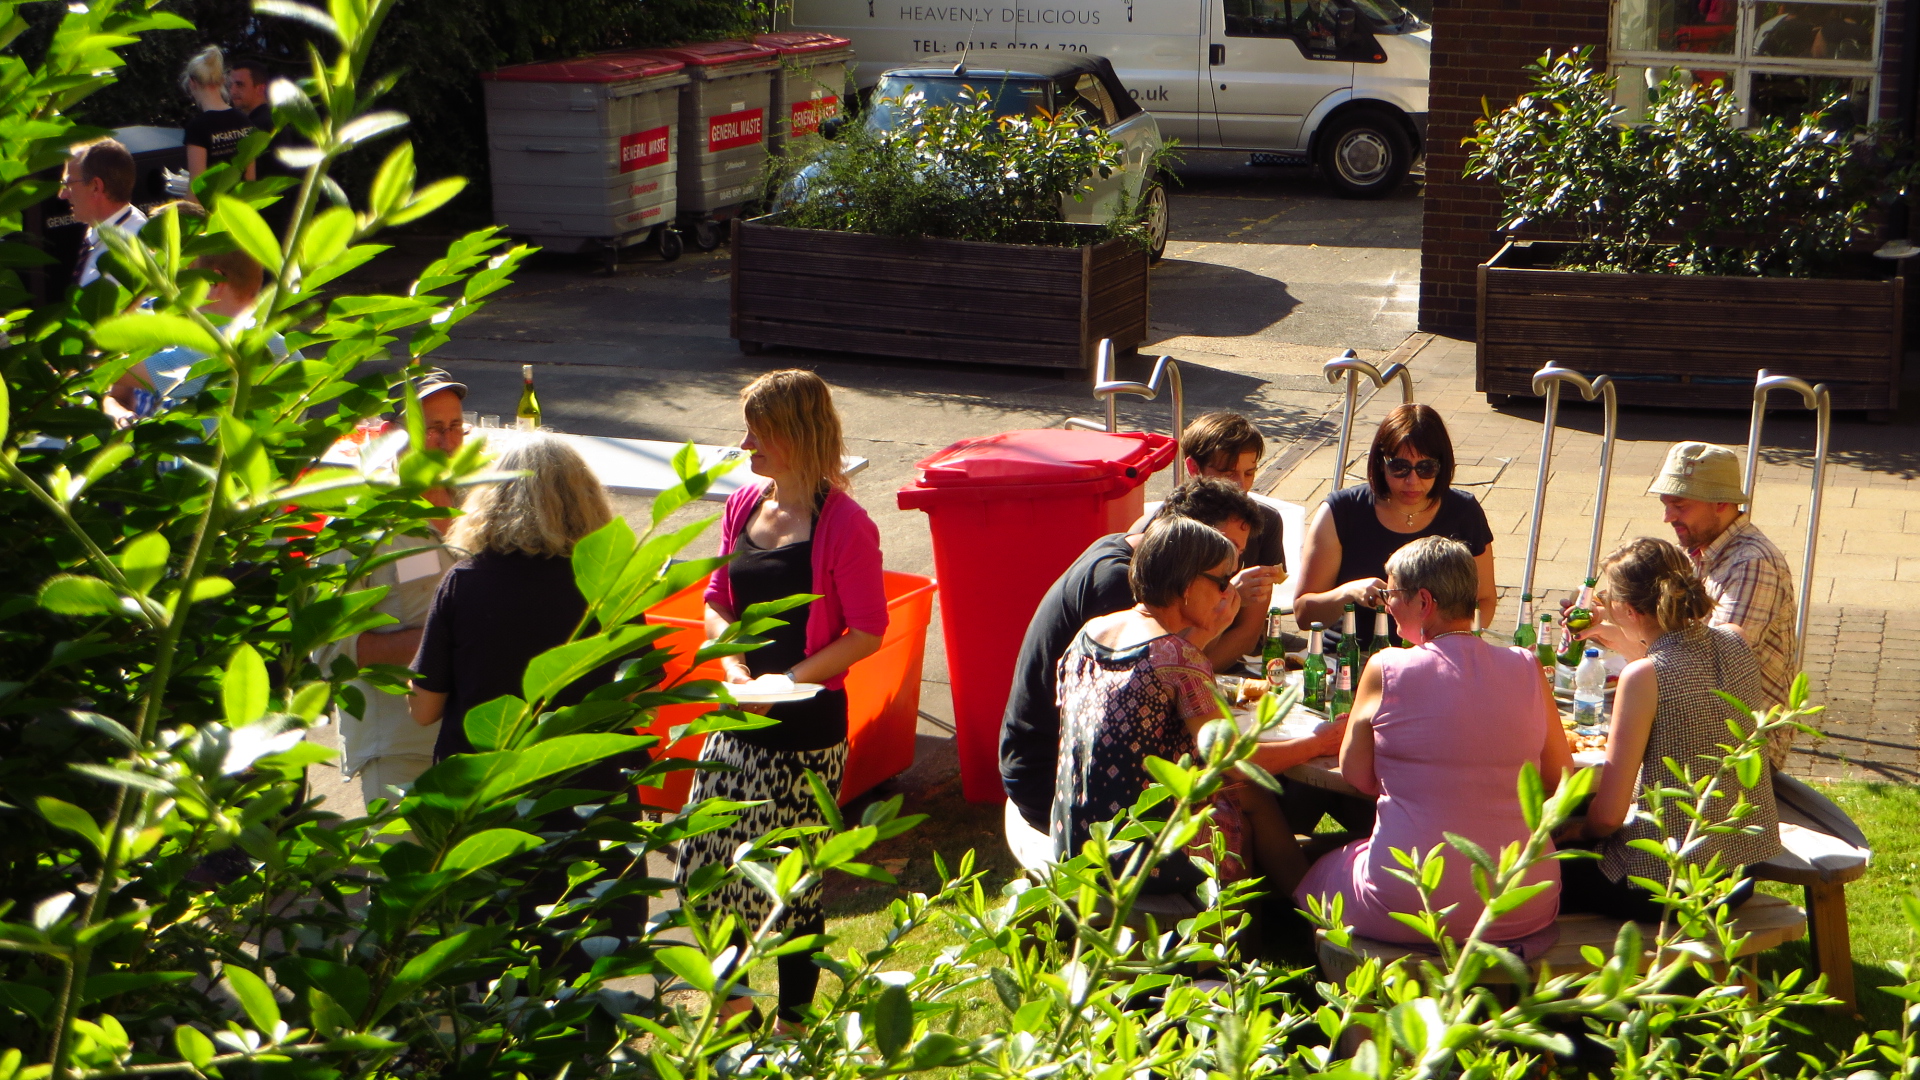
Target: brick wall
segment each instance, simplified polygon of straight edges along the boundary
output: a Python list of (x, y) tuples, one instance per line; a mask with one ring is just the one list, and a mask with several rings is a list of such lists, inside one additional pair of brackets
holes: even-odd
[(1482, 112), (1482, 99), (1495, 110), (1517, 98), (1529, 84), (1522, 67), (1545, 52), (1592, 44), (1603, 60), (1609, 19), (1609, 0), (1445, 0), (1435, 5), (1423, 238), (1420, 319), (1421, 330), (1471, 337), (1475, 320), (1475, 267), (1494, 252), (1499, 213), (1498, 191), (1491, 183), (1464, 181), (1461, 176), (1466, 151), (1460, 144)]

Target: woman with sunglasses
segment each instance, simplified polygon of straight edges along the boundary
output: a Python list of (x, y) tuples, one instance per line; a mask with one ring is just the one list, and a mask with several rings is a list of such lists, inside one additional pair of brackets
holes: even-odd
[[(1294, 606), (1296, 621), (1303, 630), (1315, 622), (1338, 628), (1345, 604), (1381, 610), (1387, 560), (1399, 549), (1419, 538), (1442, 535), (1465, 544), (1478, 568), (1477, 608), (1482, 626), (1491, 625), (1497, 601), (1491, 531), (1484, 512), (1474, 497), (1451, 486), (1456, 464), (1451, 439), (1439, 414), (1429, 406), (1408, 402), (1393, 409), (1379, 426), (1368, 456), (1367, 481), (1332, 493), (1315, 513), (1304, 539), (1299, 587)], [(1363, 615), (1356, 623), (1363, 650), (1371, 646), (1373, 618)]]
[[(1203, 649), (1233, 622), (1241, 603), (1231, 578), (1238, 570), (1239, 553), (1220, 531), (1187, 518), (1165, 517), (1148, 526), (1127, 572), (1135, 606), (1087, 622), (1061, 659), (1057, 692), (1061, 725), (1050, 833), (1058, 857), (1077, 855), (1097, 823), (1110, 821), (1134, 804), (1151, 779), (1144, 762), (1149, 754), (1171, 761), (1196, 752), (1196, 735), (1207, 722), (1225, 715), (1215, 693), (1213, 671)], [(1306, 863), (1275, 801), (1264, 793), (1227, 789), (1215, 801), (1215, 827), (1225, 834), (1231, 858), (1219, 870), (1224, 881), (1243, 876), (1243, 860), (1250, 856), (1275, 890), (1288, 891), (1306, 870)], [(1152, 893), (1186, 893), (1198, 886), (1205, 875), (1188, 857), (1175, 856), (1154, 867), (1145, 890)]]

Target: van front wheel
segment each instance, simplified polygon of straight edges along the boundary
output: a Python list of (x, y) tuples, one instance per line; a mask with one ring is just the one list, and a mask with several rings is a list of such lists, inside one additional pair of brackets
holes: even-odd
[(1320, 135), (1318, 157), (1322, 171), (1343, 196), (1357, 198), (1377, 198), (1392, 192), (1407, 174), (1411, 163), (1412, 150), (1409, 138), (1396, 120), (1380, 112), (1368, 110), (1352, 112), (1338, 118)]

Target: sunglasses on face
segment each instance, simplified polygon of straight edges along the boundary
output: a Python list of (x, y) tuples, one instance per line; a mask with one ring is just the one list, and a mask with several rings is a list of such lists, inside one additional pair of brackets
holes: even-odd
[(1388, 474), (1395, 478), (1403, 478), (1411, 473), (1424, 480), (1434, 479), (1440, 470), (1439, 462), (1431, 458), (1413, 462), (1403, 458), (1394, 457), (1385, 460), (1385, 468)]
[(1204, 578), (1214, 583), (1221, 591), (1225, 592), (1230, 590), (1232, 586), (1231, 578), (1207, 572), (1202, 572), (1199, 576)]

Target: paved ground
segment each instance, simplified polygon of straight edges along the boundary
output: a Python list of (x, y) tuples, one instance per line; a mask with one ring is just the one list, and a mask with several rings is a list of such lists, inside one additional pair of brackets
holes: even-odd
[[(960, 439), (1020, 428), (1059, 426), (1067, 417), (1099, 415), (1086, 382), (1046, 372), (790, 351), (743, 357), (727, 334), (728, 252), (724, 249), (666, 264), (646, 256), (609, 277), (584, 258), (539, 255), (479, 314), (463, 323), (438, 359), (472, 385), (470, 407), (509, 416), (519, 395), (519, 364), (534, 363), (547, 425), (575, 433), (728, 443), (741, 437), (737, 391), (764, 371), (800, 364), (817, 370), (836, 387), (851, 452), (871, 460), (854, 491), (878, 521), (889, 568), (932, 575), (932, 552), (923, 514), (895, 510), (892, 493), (914, 479), (914, 462)], [(1320, 373), (1320, 363), (1345, 346), (1377, 361), (1403, 341), (1414, 326), (1421, 202), (1416, 184), (1378, 203), (1339, 200), (1310, 169), (1248, 166), (1244, 155), (1194, 151), (1173, 194), (1174, 240), (1153, 278), (1153, 351), (1170, 353), (1183, 363), (1188, 415), (1224, 407), (1257, 415), (1277, 447), (1322, 431), (1339, 398)], [(952, 773), (951, 708), (938, 618), (928, 643), (919, 782)], [(357, 276), (356, 288), (402, 290), (429, 253), (389, 258)], [(1122, 427), (1166, 431), (1170, 425), (1168, 404), (1125, 399)], [(639, 524), (644, 505), (628, 499), (621, 506)]]
[[(1492, 409), (1472, 389), (1472, 344), (1413, 335), (1421, 201), (1415, 188), (1373, 204), (1335, 199), (1308, 169), (1251, 166), (1232, 154), (1194, 153), (1173, 198), (1174, 240), (1154, 275), (1151, 352), (1168, 352), (1183, 363), (1188, 415), (1226, 407), (1253, 414), (1272, 441), (1261, 488), (1312, 505), (1327, 489), (1340, 399), (1319, 366), (1342, 347), (1369, 359), (1408, 358), (1421, 397), (1447, 414), (1463, 460), (1462, 480), (1481, 493), (1494, 524), (1502, 593), (1517, 598), (1540, 436), (1538, 402)], [(608, 277), (580, 259), (541, 255), (479, 315), (462, 324), (441, 360), (473, 386), (472, 408), (509, 415), (518, 392), (519, 363), (535, 363), (548, 425), (580, 433), (725, 443), (740, 437), (737, 390), (763, 371), (800, 364), (817, 370), (836, 387), (851, 451), (872, 461), (854, 492), (878, 520), (889, 568), (932, 574), (931, 546), (923, 515), (895, 510), (892, 493), (914, 478), (913, 462), (959, 439), (1097, 414), (1085, 382), (1019, 370), (780, 351), (744, 358), (727, 335), (727, 252), (641, 262)], [(1812, 775), (1920, 779), (1920, 430), (1912, 403), (1899, 425), (1837, 424), (1806, 664), (1829, 708), (1827, 741), (1803, 749), (1794, 769)], [(1667, 533), (1643, 487), (1669, 442), (1685, 437), (1744, 444), (1745, 415), (1626, 409), (1604, 541)], [(1596, 410), (1566, 406), (1536, 578), (1546, 594), (1576, 586), (1585, 566), (1598, 445)], [(1757, 515), (1797, 567), (1804, 524), (1811, 423), (1785, 411), (1771, 420)], [(905, 786), (937, 785), (953, 777), (950, 698), (938, 619), (929, 638), (918, 761)], [(1126, 429), (1167, 430), (1167, 405), (1127, 400), (1120, 412)], [(1363, 409), (1356, 456), (1391, 396)], [(396, 259), (376, 272), (404, 283), (412, 268)], [(630, 499), (621, 510), (637, 516), (645, 507)]]

